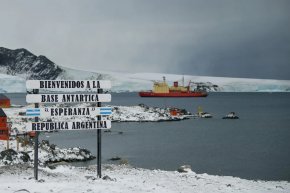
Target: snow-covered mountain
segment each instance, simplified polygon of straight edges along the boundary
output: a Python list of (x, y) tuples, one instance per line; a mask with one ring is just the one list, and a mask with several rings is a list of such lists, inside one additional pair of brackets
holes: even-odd
[(164, 75), (170, 86), (175, 81), (181, 81), (183, 77), (185, 86), (190, 81), (195, 83), (195, 85), (204, 90), (209, 91), (236, 92), (290, 92), (290, 80), (277, 80), (255, 79), (235, 78), (217, 77), (182, 75), (155, 73), (134, 73), (112, 72), (101, 71), (95, 72), (89, 72), (82, 69), (73, 69), (57, 65), (44, 56), (37, 56), (24, 49), (11, 50), (6, 48), (0, 47), (0, 92), (26, 92), (25, 85), (25, 79), (60, 79), (64, 80), (83, 79), (102, 79), (111, 80), (113, 86), (112, 91), (117, 92), (127, 91), (134, 92), (142, 90), (148, 90), (152, 89), (153, 81), (161, 81)]
[(6, 48), (0, 47), (0, 71), (10, 75), (14, 75), (19, 76), (30, 79), (54, 79), (58, 77), (63, 70), (51, 61), (44, 56), (40, 55), (41, 56), (36, 56), (27, 50), (22, 48), (22, 49), (11, 50)]

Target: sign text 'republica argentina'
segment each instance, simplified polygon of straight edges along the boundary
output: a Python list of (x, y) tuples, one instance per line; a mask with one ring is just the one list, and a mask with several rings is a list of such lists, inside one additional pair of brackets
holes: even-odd
[(107, 80), (27, 80), (26, 83), (26, 88), (29, 89), (46, 89), (61, 90), (65, 89), (82, 91), (95, 90), (102, 88), (103, 89), (110, 89), (111, 87), (111, 81)]
[(111, 95), (109, 94), (28, 94), (26, 97), (26, 102), (29, 103), (80, 103), (99, 102), (110, 102), (111, 100)]
[(112, 108), (110, 107), (47, 107), (43, 108), (28, 108), (26, 111), (26, 115), (29, 116), (49, 117), (61, 117), (78, 116), (95, 117), (98, 115), (111, 115), (112, 113)]
[(64, 130), (83, 130), (102, 129), (110, 129), (111, 127), (111, 121), (107, 120), (102, 120), (104, 121), (97, 121), (83, 122), (79, 121), (71, 122), (31, 122), (26, 124), (26, 127), (27, 131), (45, 131)]

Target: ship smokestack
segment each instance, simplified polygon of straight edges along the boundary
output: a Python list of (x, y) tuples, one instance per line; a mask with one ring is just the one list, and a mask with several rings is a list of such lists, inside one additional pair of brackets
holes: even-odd
[(174, 83), (174, 87), (178, 87), (178, 81), (175, 81)]

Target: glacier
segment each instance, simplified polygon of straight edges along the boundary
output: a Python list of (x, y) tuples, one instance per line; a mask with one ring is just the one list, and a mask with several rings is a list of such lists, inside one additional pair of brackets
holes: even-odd
[[(185, 85), (190, 81), (204, 85), (209, 92), (213, 91), (224, 92), (290, 92), (290, 80), (257, 79), (241, 78), (220, 77), (200, 76), (158, 73), (135, 73), (113, 72), (102, 71), (96, 72), (92, 72), (62, 67), (64, 71), (55, 79), (60, 80), (78, 80), (82, 79), (91, 80), (95, 79), (104, 80), (112, 80), (112, 92), (137, 92), (143, 90), (148, 90), (152, 89), (153, 83), (155, 81), (161, 81), (162, 77), (166, 77), (167, 82), (171, 85), (175, 81), (181, 82), (183, 77)], [(23, 77), (4, 74), (0, 74), (0, 93), (22, 93), (26, 92), (25, 83), (25, 78)]]
[(26, 92), (25, 83), (25, 79), (21, 78), (22, 77), (13, 76), (5, 74), (0, 74), (0, 93), (11, 93)]
[(79, 69), (74, 69), (56, 64), (43, 55), (37, 56), (24, 48), (12, 50), (4, 47), (0, 47), (0, 92), (3, 93), (7, 92), (11, 93), (18, 92), (26, 92), (25, 85), (25, 80), (27, 79), (66, 80), (112, 80), (112, 87), (111, 91), (116, 92), (137, 92), (141, 90), (151, 90), (154, 81), (162, 81), (163, 77), (165, 77), (170, 86), (175, 81), (179, 81), (184, 80), (184, 85), (187, 86), (189, 81), (194, 82), (192, 90), (197, 87), (208, 92), (216, 91), (221, 92), (290, 92), (290, 80), (251, 79), (247, 78), (212, 77), (208, 76), (199, 76), (159, 73), (147, 73), (143, 72), (137, 73), (115, 72), (109, 71), (85, 71), (80, 65)]

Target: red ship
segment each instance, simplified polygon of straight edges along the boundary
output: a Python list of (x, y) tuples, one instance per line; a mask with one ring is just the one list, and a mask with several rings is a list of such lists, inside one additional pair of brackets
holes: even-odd
[(207, 92), (203, 91), (195, 90), (192, 91), (190, 85), (194, 83), (190, 81), (188, 85), (189, 86), (179, 86), (177, 81), (174, 82), (173, 86), (168, 86), (168, 84), (166, 82), (165, 77), (163, 77), (163, 82), (154, 82), (153, 89), (152, 91), (145, 91), (139, 92), (139, 96), (144, 97), (205, 97), (208, 95)]

